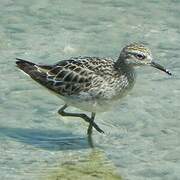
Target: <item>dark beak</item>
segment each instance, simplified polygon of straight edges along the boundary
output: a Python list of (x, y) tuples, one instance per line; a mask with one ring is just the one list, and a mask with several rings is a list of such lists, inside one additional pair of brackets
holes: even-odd
[(156, 68), (167, 73), (167, 74), (172, 75), (172, 73), (168, 70), (166, 69), (162, 66), (152, 61), (150, 64), (151, 66)]

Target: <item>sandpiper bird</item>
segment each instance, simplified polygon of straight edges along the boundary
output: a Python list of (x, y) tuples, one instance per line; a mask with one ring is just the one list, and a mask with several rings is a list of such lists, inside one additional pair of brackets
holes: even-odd
[[(17, 58), (16, 65), (22, 70), (31, 77), (31, 78), (55, 93), (61, 97), (65, 102), (66, 104), (59, 109), (58, 113), (63, 116), (67, 116), (80, 117), (90, 124), (89, 125), (87, 132), (90, 136), (93, 126), (98, 132), (102, 133), (104, 132), (94, 121), (96, 111), (104, 111), (107, 107), (112, 106), (112, 102), (116, 101), (122, 97), (133, 87), (135, 80), (135, 76), (134, 67), (145, 65), (149, 65), (167, 73), (167, 74), (172, 75), (169, 71), (162, 66), (154, 62), (150, 49), (141, 44), (137, 43), (133, 43), (123, 48), (117, 61), (108, 58), (88, 57), (74, 57), (67, 60), (63, 60), (55, 64), (51, 65), (37, 64), (24, 60)], [(85, 114), (81, 113), (70, 113), (64, 110), (70, 105), (71, 105), (87, 111), (91, 112), (91, 118)]]

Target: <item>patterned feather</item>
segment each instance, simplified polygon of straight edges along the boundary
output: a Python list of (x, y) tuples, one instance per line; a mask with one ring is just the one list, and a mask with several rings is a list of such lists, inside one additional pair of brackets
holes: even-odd
[[(16, 62), (18, 67), (29, 75), (34, 80), (59, 94), (63, 96), (72, 96), (70, 95), (83, 96), (85, 93), (87, 99), (98, 98), (110, 98), (114, 95), (116, 90), (121, 91), (119, 90), (123, 88), (122, 83), (114, 83), (117, 81), (122, 81), (122, 78), (124, 77), (127, 83), (127, 77), (122, 76), (122, 72), (120, 70), (116, 71), (114, 60), (106, 58), (101, 59), (96, 57), (78, 57), (76, 58), (72, 58), (68, 60), (64, 60), (57, 63), (53, 65), (44, 65), (36, 64), (20, 59)], [(128, 84), (125, 82), (125, 86)]]

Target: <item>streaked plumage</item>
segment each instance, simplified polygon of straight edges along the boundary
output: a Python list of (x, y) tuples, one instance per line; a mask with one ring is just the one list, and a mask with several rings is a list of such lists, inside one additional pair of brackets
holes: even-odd
[[(122, 95), (125, 90), (129, 89), (133, 86), (134, 78), (134, 71), (123, 72), (125, 71), (120, 68), (116, 68), (115, 62), (111, 59), (105, 58), (101, 59), (96, 57), (76, 57), (68, 60), (64, 60), (50, 66), (46, 65), (38, 65), (32, 64), (32, 66), (28, 66), (29, 62), (20, 59), (20, 65), (17, 65), (28, 74), (35, 80), (39, 83), (45, 86), (49, 89), (53, 91), (62, 96), (63, 99), (67, 101), (68, 104), (77, 106), (82, 109), (95, 112), (104, 110), (107, 108), (109, 100), (113, 100)], [(22, 66), (26, 67), (24, 70)]]
[(57, 94), (69, 105), (73, 105), (87, 111), (94, 112), (106, 109), (106, 107), (110, 106), (111, 102), (117, 100), (126, 94), (126, 92), (132, 88), (135, 82), (135, 78), (134, 67), (147, 64), (157, 68), (169, 74), (171, 74), (170, 72), (152, 61), (152, 56), (150, 50), (141, 44), (133, 43), (123, 48), (117, 61), (114, 61), (113, 59), (93, 57), (77, 57), (66, 60), (61, 61), (53, 65), (45, 65), (35, 64), (31, 62), (20, 59), (16, 62), (18, 67), (26, 73), (33, 79), (42, 85), (46, 87), (51, 90)]

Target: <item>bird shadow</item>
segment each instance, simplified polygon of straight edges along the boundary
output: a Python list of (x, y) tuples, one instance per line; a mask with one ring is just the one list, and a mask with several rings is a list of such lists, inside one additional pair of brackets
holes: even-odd
[(8, 137), (13, 139), (19, 142), (31, 145), (37, 148), (54, 151), (73, 150), (85, 149), (94, 147), (92, 139), (93, 138), (89, 136), (87, 137), (83, 137), (76, 135), (75, 135), (70, 132), (65, 132), (57, 130), (47, 130), (37, 129), (21, 128), (1, 127), (0, 128), (0, 140), (4, 137)]

